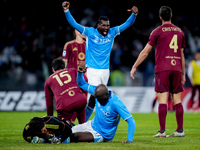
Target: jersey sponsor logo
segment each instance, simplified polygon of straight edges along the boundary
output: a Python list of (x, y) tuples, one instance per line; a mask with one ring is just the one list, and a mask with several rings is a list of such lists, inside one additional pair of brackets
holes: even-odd
[(75, 89), (79, 87), (75, 86), (73, 87), (71, 87), (62, 92), (60, 95), (62, 95), (67, 92), (68, 92), (69, 97), (70, 96), (74, 96), (75, 94), (75, 92), (71, 89)]
[(51, 129), (59, 129), (59, 125), (50, 124), (46, 124), (46, 128)]
[[(109, 106), (105, 108), (105, 110), (101, 107), (104, 107), (99, 104), (101, 103), (97, 103), (97, 105), (101, 111), (105, 116), (110, 116), (110, 107)], [(108, 107), (109, 110), (107, 110)]]
[(8, 92), (4, 91), (0, 91), (0, 111), (45, 111), (46, 109), (46, 104), (44, 91), (24, 91), (26, 92), (18, 91), (10, 91)]
[(167, 59), (171, 59), (171, 65), (175, 66), (176, 64), (176, 60), (174, 59), (180, 60), (181, 58), (182, 57), (172, 56), (168, 56), (164, 57)]
[(100, 109), (103, 113), (105, 116), (110, 116), (110, 112), (105, 111), (103, 108), (100, 108)]
[(94, 42), (97, 43), (104, 43), (112, 41), (108, 38), (102, 39), (96, 36), (95, 35)]

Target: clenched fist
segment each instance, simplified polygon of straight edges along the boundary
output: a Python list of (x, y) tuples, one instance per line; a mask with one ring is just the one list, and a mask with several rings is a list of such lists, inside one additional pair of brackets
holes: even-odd
[(86, 71), (86, 67), (83, 65), (79, 65), (78, 68), (78, 72), (83, 73), (87, 72)]
[(135, 6), (133, 6), (132, 9), (128, 9), (127, 11), (132, 11), (132, 13), (137, 14), (138, 14), (138, 8)]
[(63, 10), (65, 10), (69, 9), (70, 3), (71, 2), (64, 1), (62, 4)]

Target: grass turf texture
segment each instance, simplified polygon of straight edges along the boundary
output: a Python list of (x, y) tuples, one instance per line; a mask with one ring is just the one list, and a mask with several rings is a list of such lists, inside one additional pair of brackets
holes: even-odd
[[(147, 150), (156, 149), (168, 150), (171, 149), (182, 149), (186, 150), (189, 149), (195, 150), (200, 149), (200, 113), (190, 113), (184, 114), (184, 130), (187, 137), (181, 138), (153, 138), (152, 136), (157, 133), (159, 129), (158, 118), (156, 113), (142, 114), (132, 114), (136, 122), (136, 127), (134, 139), (132, 144), (122, 144), (122, 141), (126, 140), (128, 131), (128, 126), (125, 121), (121, 120), (115, 136), (112, 142), (102, 143), (80, 143), (58, 144), (32, 144), (28, 143), (23, 139), (22, 134), (23, 129), (26, 123), (28, 123), (31, 118), (35, 116), (45, 116), (47, 112), (0, 112), (0, 149), (4, 150), (9, 149), (20, 150), (18, 149), (33, 150), (31, 149), (38, 150), (48, 150), (69, 149), (78, 150), (82, 149), (87, 150), (92, 150), (96, 149), (100, 150), (102, 149), (106, 150), (113, 149), (117, 150), (126, 149), (149, 149)], [(170, 134), (174, 132), (176, 128), (176, 121), (174, 112), (168, 112), (166, 123), (166, 133)]]

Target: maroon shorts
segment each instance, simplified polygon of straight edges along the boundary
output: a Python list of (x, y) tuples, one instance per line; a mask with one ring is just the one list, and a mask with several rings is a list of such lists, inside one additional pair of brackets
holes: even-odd
[(79, 122), (79, 124), (81, 124), (85, 122), (86, 112), (85, 108), (87, 104), (87, 100), (86, 99), (84, 100), (76, 101), (76, 102), (69, 105), (62, 110), (57, 110), (57, 117), (62, 118), (66, 119), (64, 120), (70, 120), (68, 121), (74, 122), (76, 118), (76, 116)]
[(155, 76), (155, 91), (158, 92), (163, 92), (178, 93), (183, 91), (183, 87), (181, 83), (181, 77), (182, 79), (181, 72), (177, 71), (164, 71), (162, 72), (156, 73)]

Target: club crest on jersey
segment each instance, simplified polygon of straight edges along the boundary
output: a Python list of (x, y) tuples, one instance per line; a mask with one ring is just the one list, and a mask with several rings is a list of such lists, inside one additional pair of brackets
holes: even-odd
[(106, 106), (106, 111), (110, 111), (110, 106)]
[(82, 52), (81, 51), (78, 55), (78, 57), (80, 60), (84, 60), (85, 58), (85, 54)]

